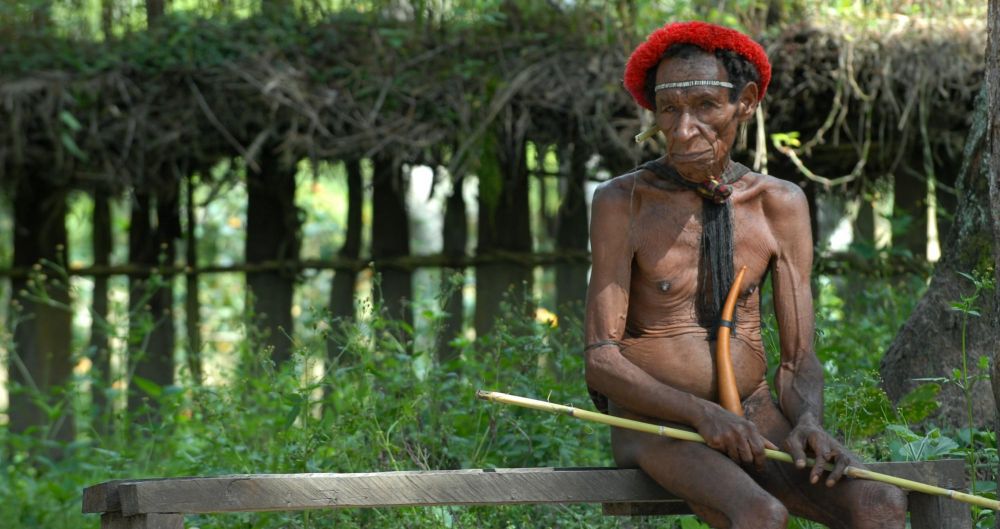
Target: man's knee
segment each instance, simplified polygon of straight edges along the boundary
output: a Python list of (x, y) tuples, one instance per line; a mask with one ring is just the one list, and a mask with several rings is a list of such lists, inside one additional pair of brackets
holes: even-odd
[(749, 507), (741, 509), (737, 512), (728, 515), (732, 522), (732, 529), (784, 529), (787, 525), (789, 513), (786, 507), (778, 500), (772, 496), (768, 496), (759, 500), (754, 500)]
[(859, 502), (853, 507), (852, 519), (855, 529), (882, 528), (891, 529), (904, 527), (907, 509), (907, 498), (905, 492), (895, 486), (872, 482), (867, 484)]

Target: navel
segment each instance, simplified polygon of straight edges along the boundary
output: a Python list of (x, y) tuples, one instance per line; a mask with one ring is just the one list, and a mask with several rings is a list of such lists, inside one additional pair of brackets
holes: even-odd
[(657, 287), (658, 291), (665, 294), (669, 291), (671, 287), (671, 283), (666, 280), (662, 280), (657, 283)]

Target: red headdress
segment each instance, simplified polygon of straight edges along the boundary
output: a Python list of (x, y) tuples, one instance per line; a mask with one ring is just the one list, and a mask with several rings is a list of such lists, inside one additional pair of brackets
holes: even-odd
[(654, 109), (653, 102), (648, 101), (645, 92), (645, 82), (647, 71), (657, 66), (663, 53), (673, 44), (686, 43), (695, 45), (709, 52), (714, 52), (720, 49), (730, 50), (742, 56), (755, 66), (760, 76), (760, 100), (764, 98), (771, 76), (771, 66), (764, 49), (757, 43), (744, 34), (735, 30), (717, 25), (703, 22), (679, 22), (667, 24), (653, 32), (647, 39), (634, 50), (626, 65), (624, 76), (624, 84), (638, 104), (650, 110)]

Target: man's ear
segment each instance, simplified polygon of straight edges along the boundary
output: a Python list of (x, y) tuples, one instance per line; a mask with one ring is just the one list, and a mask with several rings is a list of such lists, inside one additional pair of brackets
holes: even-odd
[(738, 101), (737, 119), (741, 122), (747, 121), (754, 115), (758, 102), (759, 87), (757, 83), (751, 81), (746, 84), (741, 91)]

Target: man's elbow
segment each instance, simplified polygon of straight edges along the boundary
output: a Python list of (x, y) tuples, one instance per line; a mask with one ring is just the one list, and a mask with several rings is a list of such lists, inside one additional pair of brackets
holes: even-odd
[(815, 354), (802, 354), (797, 356), (792, 360), (788, 360), (781, 362), (777, 371), (776, 376), (778, 380), (787, 379), (805, 379), (822, 384), (823, 380), (823, 368), (818, 358)]
[(605, 382), (608, 378), (608, 374), (614, 370), (614, 366), (615, 356), (620, 357), (620, 353), (615, 348), (606, 346), (585, 352), (585, 379), (588, 386), (596, 390), (601, 391)]

